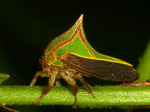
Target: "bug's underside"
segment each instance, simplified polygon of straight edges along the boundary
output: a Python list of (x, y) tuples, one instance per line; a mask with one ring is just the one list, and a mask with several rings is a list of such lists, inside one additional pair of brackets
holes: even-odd
[(38, 104), (41, 100), (45, 94), (46, 94), (50, 91), (53, 86), (59, 84), (59, 79), (62, 78), (67, 82), (68, 82), (69, 86), (70, 84), (72, 88), (72, 92), (75, 97), (73, 108), (76, 108), (76, 102), (77, 100), (76, 95), (78, 91), (77, 84), (75, 80), (75, 79), (79, 79), (81, 82), (86, 88), (88, 92), (92, 94), (93, 97), (95, 96), (92, 93), (92, 90), (89, 84), (85, 81), (80, 73), (81, 72), (78, 72), (74, 69), (70, 68), (68, 65), (64, 64), (63, 66), (59, 67), (60, 66), (55, 66), (43, 59), (40, 59), (40, 62), (42, 66), (43, 70), (44, 71), (40, 71), (36, 72), (36, 73), (32, 80), (30, 84), (30, 86), (33, 86), (35, 83), (38, 77), (38, 76), (45, 77), (49, 77), (48, 85), (45, 87), (42, 93), (42, 94), (37, 101), (34, 102), (34, 104)]
[(77, 100), (76, 95), (78, 91), (77, 84), (75, 80), (75, 79), (79, 79), (83, 85), (84, 85), (88, 92), (92, 94), (94, 96), (92, 93), (92, 90), (89, 84), (83, 79), (82, 75), (84, 75), (93, 76), (104, 80), (119, 81), (123, 81), (121, 82), (128, 81), (132, 81), (137, 79), (138, 77), (138, 75), (134, 69), (130, 66), (123, 65), (118, 63), (114, 63), (110, 62), (93, 60), (91, 59), (86, 59), (72, 54), (68, 54), (70, 55), (67, 55), (61, 59), (64, 64), (61, 66), (55, 66), (53, 65), (49, 62), (43, 59), (40, 59), (40, 62), (42, 66), (43, 70), (44, 71), (38, 71), (35, 75), (31, 82), (30, 86), (32, 86), (34, 85), (36, 81), (38, 76), (45, 77), (49, 77), (48, 85), (45, 87), (42, 93), (42, 94), (38, 100), (33, 103), (38, 104), (45, 94), (46, 94), (50, 91), (53, 86), (59, 84), (59, 79), (62, 78), (72, 87), (72, 92), (75, 97), (73, 108), (76, 108), (76, 102)]

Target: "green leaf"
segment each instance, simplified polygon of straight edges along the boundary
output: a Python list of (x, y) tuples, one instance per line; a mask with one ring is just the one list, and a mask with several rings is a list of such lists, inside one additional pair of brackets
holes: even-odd
[(10, 77), (9, 76), (9, 75), (5, 73), (0, 73), (0, 84), (1, 84)]
[(140, 78), (136, 81), (141, 82), (145, 82), (145, 81), (150, 79), (150, 40), (149, 42), (143, 56), (140, 60), (140, 62), (137, 68), (137, 70), (140, 75)]

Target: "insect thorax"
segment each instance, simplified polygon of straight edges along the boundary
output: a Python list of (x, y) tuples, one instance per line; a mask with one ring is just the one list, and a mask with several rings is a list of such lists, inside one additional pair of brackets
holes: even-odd
[(66, 64), (64, 64), (60, 66), (53, 65), (52, 63), (45, 60), (46, 59), (41, 58), (39, 61), (42, 67), (43, 71), (43, 72), (47, 72), (47, 77), (50, 77), (52, 75), (56, 76), (56, 78), (60, 78), (64, 76), (65, 75), (66, 76), (73, 77), (75, 73), (76, 75), (78, 72), (74, 69), (70, 68), (70, 66)]

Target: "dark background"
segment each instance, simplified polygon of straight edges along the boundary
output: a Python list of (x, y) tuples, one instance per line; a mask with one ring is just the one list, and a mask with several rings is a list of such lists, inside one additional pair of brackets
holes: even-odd
[[(52, 39), (65, 31), (73, 25), (73, 24), (82, 13), (84, 14), (84, 27), (87, 38), (93, 47), (99, 52), (125, 60), (131, 63), (137, 67), (139, 59), (142, 55), (149, 39), (150, 33), (150, 5), (148, 2), (128, 1), (110, 1), (106, 0), (80, 1), (57, 1), (45, 0), (41, 1), (19, 0), (1, 0), (0, 7), (0, 25), (1, 29), (0, 36), (0, 72), (7, 73), (11, 75), (10, 79), (3, 84), (24, 85), (29, 85), (32, 78), (37, 70), (41, 70), (38, 60), (42, 54), (43, 50)], [(47, 106), (36, 107), (34, 106), (14, 106), (14, 108), (22, 110), (24, 108), (29, 111), (32, 109), (37, 112), (54, 111), (59, 111), (61, 108), (61, 111), (91, 111), (93, 112), (100, 111), (100, 109), (84, 109), (72, 110), (71, 107), (59, 106), (53, 106), (55, 107)], [(108, 108), (110, 109), (102, 109), (101, 111), (111, 112), (114, 111), (122, 111), (121, 109), (117, 110)], [(44, 84), (47, 84), (47, 80), (41, 79), (45, 81)], [(98, 79), (93, 78), (91, 82)]]

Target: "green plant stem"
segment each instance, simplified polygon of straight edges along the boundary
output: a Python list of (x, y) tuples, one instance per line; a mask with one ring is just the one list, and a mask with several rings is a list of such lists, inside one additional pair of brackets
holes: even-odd
[(140, 75), (140, 78), (136, 81), (143, 82), (150, 79), (150, 40), (149, 42), (143, 56), (140, 60), (140, 62), (137, 68), (137, 70)]
[[(86, 107), (88, 106), (93, 107), (97, 107), (116, 106), (133, 106), (150, 105), (150, 86), (95, 86), (97, 87), (92, 87), (94, 95), (96, 96), (96, 98), (92, 98), (92, 95), (87, 92), (84, 88), (79, 87), (79, 91), (77, 95), (78, 99), (78, 103), (77, 101), (78, 106)], [(0, 104), (13, 105), (33, 105), (33, 103), (41, 94), (42, 89), (43, 91), (43, 87), (39, 86), (30, 87), (28, 86), (0, 86)], [(65, 87), (54, 87), (48, 94), (44, 96), (45, 97), (41, 100), (40, 104), (45, 105), (72, 105), (74, 101), (74, 97), (71, 93), (69, 88)]]

